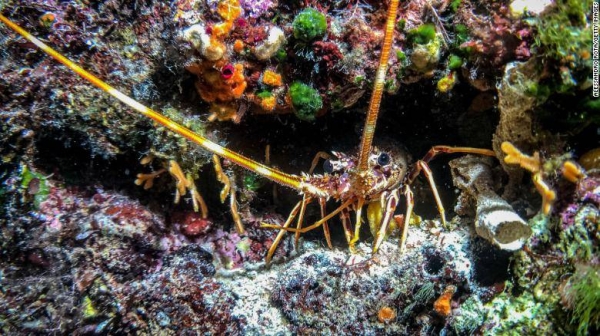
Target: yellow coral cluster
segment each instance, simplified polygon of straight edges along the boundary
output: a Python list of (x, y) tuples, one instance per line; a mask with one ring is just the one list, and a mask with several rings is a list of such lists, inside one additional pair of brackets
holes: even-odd
[(263, 75), (262, 80), (262, 81), (265, 85), (274, 86), (281, 86), (282, 84), (282, 79), (281, 75), (271, 70), (266, 70)]
[[(533, 182), (536, 188), (542, 197), (542, 212), (546, 215), (550, 213), (553, 203), (556, 198), (556, 194), (547, 183), (544, 179), (544, 173), (542, 161), (537, 151), (531, 156), (524, 154), (509, 142), (504, 142), (500, 145), (502, 150), (506, 155), (504, 161), (509, 164), (517, 164), (524, 169), (528, 170), (532, 175)], [(571, 182), (576, 183), (586, 177), (585, 172), (581, 167), (571, 160), (567, 160), (562, 165), (562, 176)]]
[(259, 103), (259, 104), (263, 110), (268, 111), (273, 111), (275, 108), (277, 103), (276, 98), (277, 97), (271, 96), (270, 97), (262, 98)]
[[(202, 99), (211, 104), (209, 120), (228, 120), (239, 121), (238, 111), (240, 106), (234, 101), (242, 97), (247, 86), (244, 74), (244, 67), (242, 63), (230, 64), (225, 56), (227, 49), (223, 41), (230, 33), (234, 26), (234, 21), (241, 15), (242, 9), (238, 0), (222, 0), (218, 3), (216, 11), (223, 21), (209, 27), (210, 41), (202, 53), (208, 61), (187, 65), (187, 70), (198, 76), (196, 88)], [(240, 39), (234, 43), (234, 51), (239, 52), (243, 51), (244, 45)], [(188, 35), (192, 36), (196, 32), (191, 31)]]
[[(136, 175), (135, 185), (142, 186), (146, 190), (152, 187), (155, 179), (161, 174), (166, 171), (176, 180), (176, 190), (174, 203), (179, 203), (181, 196), (184, 196), (189, 189), (194, 209), (196, 212), (200, 211), (203, 219), (208, 217), (208, 210), (205, 201), (197, 189), (190, 173), (186, 175), (176, 161), (170, 160), (168, 163), (168, 168), (159, 170), (148, 174), (141, 173)], [(151, 156), (146, 156), (139, 162), (144, 165), (149, 163), (153, 160)]]
[(212, 31), (211, 34), (213, 38), (221, 39), (228, 36), (233, 27), (233, 21), (239, 17), (241, 13), (241, 7), (238, 0), (223, 0), (218, 3), (217, 8), (217, 12), (221, 17), (224, 21), (222, 23), (216, 24), (212, 27)]
[(216, 24), (211, 27), (211, 32), (210, 45), (205, 49), (205, 56), (210, 60), (217, 60), (222, 58), (225, 53), (226, 49), (223, 39), (227, 37), (233, 28), (235, 19), (238, 18), (241, 13), (241, 7), (238, 0), (221, 0), (217, 6), (217, 12), (224, 21), (220, 23)]
[(575, 162), (571, 161), (568, 161), (563, 164), (563, 170), (562, 172), (564, 177), (568, 180), (573, 183), (576, 183), (584, 178), (585, 178), (586, 175), (582, 168), (578, 166)]
[(244, 67), (242, 63), (230, 64), (223, 60), (215, 62), (204, 62), (200, 64), (195, 63), (188, 66), (187, 70), (198, 76), (198, 80), (195, 85), (198, 92), (203, 100), (212, 104), (211, 109), (212, 115), (208, 118), (212, 120), (217, 119), (221, 121), (226, 120), (231, 120), (236, 121), (238, 108), (234, 101), (242, 96), (247, 86), (247, 83), (244, 74)]
[(535, 152), (533, 156), (526, 155), (509, 142), (504, 142), (500, 145), (502, 150), (506, 155), (504, 161), (509, 164), (517, 164), (522, 168), (528, 170), (532, 175), (532, 179), (535, 186), (542, 197), (542, 212), (546, 215), (550, 213), (553, 202), (556, 198), (556, 194), (543, 179), (541, 167), (543, 166), (538, 152)]

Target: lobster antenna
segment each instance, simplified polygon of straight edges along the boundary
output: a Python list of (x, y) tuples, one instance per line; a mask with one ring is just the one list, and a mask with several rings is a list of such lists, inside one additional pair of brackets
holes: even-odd
[(297, 189), (302, 189), (305, 185), (299, 176), (287, 174), (271, 168), (251, 159), (245, 157), (219, 145), (161, 114), (140, 103), (111, 86), (62, 55), (1, 14), (0, 15), (0, 20), (7, 26), (35, 45), (47, 54), (105, 92), (111, 95), (144, 116), (149, 118), (179, 135), (199, 145), (208, 151), (269, 179), (286, 186)]
[(384, 88), (385, 78), (388, 67), (388, 61), (393, 40), (395, 24), (399, 0), (391, 0), (388, 10), (383, 44), (373, 90), (365, 123), (363, 130), (362, 138), (360, 147), (358, 168), (361, 173), (368, 169), (368, 161), (371, 150), (374, 134)]

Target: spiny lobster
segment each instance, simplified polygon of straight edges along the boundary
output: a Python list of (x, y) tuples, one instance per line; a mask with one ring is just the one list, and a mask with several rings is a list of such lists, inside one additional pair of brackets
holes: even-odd
[[(298, 190), (304, 196), (294, 207), (283, 225), (262, 224), (263, 228), (280, 230), (266, 256), (267, 265), (271, 260), (276, 248), (286, 232), (295, 232), (296, 242), (301, 234), (322, 226), (329, 246), (331, 242), (327, 221), (339, 214), (351, 250), (354, 251), (363, 219), (362, 211), (365, 205), (369, 207), (368, 211), (376, 213), (378, 231), (373, 244), (373, 253), (377, 252), (385, 237), (402, 193), (406, 200), (406, 213), (404, 217), (400, 242), (400, 250), (404, 249), (410, 220), (414, 204), (413, 195), (410, 185), (422, 171), (428, 180), (433, 192), (442, 223), (446, 223), (445, 214), (428, 162), (440, 153), (470, 153), (491, 156), (496, 156), (492, 150), (465, 147), (433, 146), (424, 157), (410, 166), (405, 156), (374, 149), (372, 144), (381, 102), (393, 39), (399, 0), (392, 0), (389, 4), (385, 26), (385, 33), (378, 67), (357, 157), (334, 152), (332, 156), (322, 152), (318, 153), (313, 163), (313, 169), (320, 158), (325, 158), (325, 175), (307, 174), (295, 175), (285, 173), (243, 156), (227, 148), (221, 146), (201, 135), (132, 99), (74, 63), (2, 15), (0, 21), (77, 74), (139, 113), (216, 155), (282, 185)], [(322, 218), (314, 223), (303, 227), (304, 216), (308, 204), (315, 200), (319, 202)], [(327, 214), (324, 206), (328, 199), (334, 199), (341, 203), (336, 209)], [(232, 198), (231, 207), (233, 216), (238, 218), (235, 208), (235, 199)], [(355, 212), (354, 226), (350, 223), (349, 214), (351, 210)], [(289, 227), (296, 218), (296, 228)], [(230, 196), (235, 197), (234, 191), (230, 191)], [(244, 230), (239, 224), (238, 231)]]

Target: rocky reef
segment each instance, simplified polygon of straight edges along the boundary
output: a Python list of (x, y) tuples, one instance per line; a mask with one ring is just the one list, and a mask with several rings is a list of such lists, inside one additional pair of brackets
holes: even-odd
[[(443, 226), (427, 177), (411, 180), (415, 204), (403, 253), (399, 248), (401, 225), (392, 226), (377, 253), (372, 253), (373, 236), (365, 224), (354, 252), (348, 249), (346, 225), (336, 216), (329, 221), (332, 248), (320, 229), (297, 236), (266, 228), (262, 224), (281, 225), (300, 199), (297, 192), (214, 156), (131, 110), (65, 68), (0, 23), (0, 329), (2, 334), (170, 334), (293, 335), (297, 334), (482, 335), (592, 335), (600, 332), (600, 101), (592, 95), (594, 58), (592, 0), (525, 1), (402, 0), (395, 23), (375, 141), (376, 148), (403, 155), (411, 167), (434, 145), (464, 146), (493, 149), (495, 157), (440, 155), (429, 163), (448, 221)], [(0, 1), (1, 13), (109, 84), (219, 145), (291, 174), (326, 173), (333, 168), (311, 161), (332, 151), (354, 155), (359, 144), (384, 38), (388, 1), (356, 0), (324, 1), (230, 0), (196, 0), (14, 1)], [(322, 218), (319, 206), (311, 203), (303, 213), (307, 226)], [(392, 223), (401, 223), (407, 207), (401, 199)], [(270, 266), (264, 259), (273, 244), (278, 244)], [(329, 213), (340, 205), (332, 200), (323, 205)]]

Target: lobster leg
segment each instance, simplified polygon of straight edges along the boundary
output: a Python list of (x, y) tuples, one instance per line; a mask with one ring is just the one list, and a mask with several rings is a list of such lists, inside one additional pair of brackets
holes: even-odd
[(236, 188), (234, 183), (232, 183), (232, 189), (230, 192), (230, 212), (232, 216), (234, 222), (236, 226), (236, 229), (239, 234), (243, 234), (245, 232), (243, 224), (240, 216), (238, 210), (238, 206), (236, 196)]
[[(296, 232), (305, 233), (321, 226), (325, 222), (332, 218), (347, 208), (353, 203), (354, 199), (350, 199), (346, 201), (335, 210), (329, 214), (325, 217), (314, 223), (309, 226), (299, 229), (286, 227), (282, 227), (277, 225), (265, 223), (261, 223), (261, 228), (269, 229), (273, 229), (284, 230), (290, 232)], [(298, 207), (301, 203), (300, 201)]]
[(427, 179), (431, 187), (441, 219), (443, 225), (446, 226), (445, 210), (442, 203), (431, 171), (427, 164), (439, 154), (450, 154), (454, 153), (475, 154), (495, 157), (495, 152), (491, 150), (478, 148), (468, 147), (437, 146), (433, 146), (421, 160), (417, 161), (413, 169), (407, 178), (406, 185), (411, 184), (418, 175), (423, 172)]
[[(266, 258), (266, 265), (269, 265), (272, 258), (278, 245), (286, 232), (285, 228), (289, 226), (296, 216), (303, 202), (304, 201), (299, 201), (292, 210), (283, 226), (271, 225), (275, 228), (280, 229), (280, 231), (274, 240), (271, 246), (268, 251)], [(264, 223), (261, 225), (269, 225)]]
[[(487, 149), (476, 148), (470, 147), (459, 147), (445, 146), (441, 145), (439, 146), (433, 146), (420, 161), (427, 163), (434, 159), (437, 155), (442, 154), (451, 154), (456, 153), (471, 154), (475, 154), (495, 157), (496, 156), (494, 151)], [(418, 175), (420, 171), (416, 170), (413, 170), (408, 177), (407, 184), (411, 184)]]
[(440, 215), (442, 224), (445, 228), (446, 226), (445, 210), (444, 208), (432, 173), (428, 165), (425, 161), (419, 160), (415, 166), (415, 170), (417, 173), (423, 172), (429, 183)]
[(399, 200), (398, 189), (395, 189), (387, 196), (386, 201), (384, 213), (376, 239), (374, 243), (372, 252), (373, 254), (377, 252), (385, 237), (386, 233), (389, 223), (393, 216), (395, 210), (397, 206)]
[(400, 253), (403, 253), (405, 249), (406, 240), (408, 232), (408, 229), (414, 206), (414, 199), (412, 191), (409, 186), (410, 185), (405, 185), (404, 194), (406, 201), (406, 213), (404, 218), (404, 222), (400, 239), (399, 244)]
[(350, 215), (348, 209), (344, 209), (340, 214), (340, 219), (342, 223), (344, 230), (345, 236), (347, 240), (347, 241), (349, 245), (352, 238), (352, 230), (350, 220)]
[[(329, 226), (326, 220), (323, 224), (323, 229), (327, 244), (330, 249), (333, 249), (331, 241)], [(326, 215), (326, 199), (324, 198), (319, 198), (319, 204), (321, 212), (321, 216), (323, 219)]]
[(356, 219), (354, 235), (351, 241), (350, 242), (350, 249), (352, 253), (356, 253), (355, 246), (356, 243), (359, 239), (360, 230), (362, 222), (362, 210), (364, 203), (364, 198), (363, 200), (362, 198), (358, 200), (358, 203), (356, 207)]
[(217, 155), (213, 155), (213, 164), (218, 181), (224, 184), (224, 186), (220, 194), (221, 202), (224, 202), (228, 194), (230, 198), (230, 211), (236, 227), (236, 229), (239, 234), (243, 234), (245, 231), (238, 210), (236, 198), (236, 189), (229, 177), (224, 172), (220, 163), (220, 159)]
[(297, 221), (297, 225), (296, 227), (297, 231), (295, 233), (295, 238), (294, 242), (297, 250), (298, 246), (298, 243), (300, 236), (302, 225), (304, 218), (306, 207), (312, 200), (311, 198), (304, 195), (301, 204), (299, 216)]

